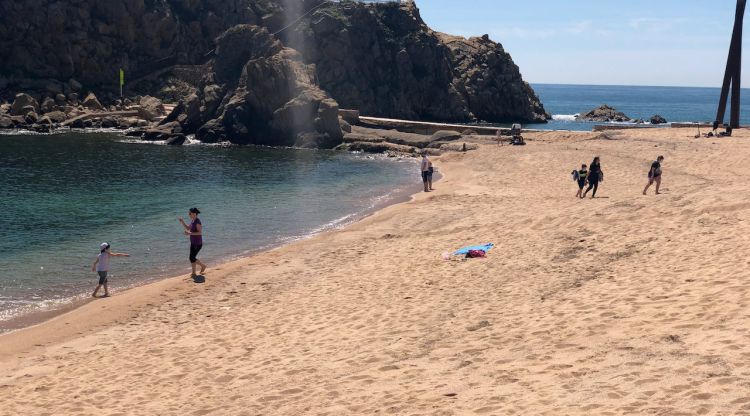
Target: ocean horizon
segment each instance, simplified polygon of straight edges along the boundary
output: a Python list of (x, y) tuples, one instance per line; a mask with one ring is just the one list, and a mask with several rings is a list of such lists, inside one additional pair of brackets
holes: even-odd
[[(596, 125), (605, 123), (577, 121), (575, 115), (587, 112), (605, 103), (624, 113), (632, 119), (642, 119), (647, 122), (652, 115), (660, 115), (666, 119), (668, 123), (711, 122), (715, 119), (721, 88), (713, 87), (642, 86), (624, 85), (588, 85), (532, 83), (532, 87), (553, 119), (545, 124), (528, 124), (529, 128), (548, 130), (565, 130), (590, 131)], [(750, 107), (741, 107), (740, 120), (742, 124), (750, 124)], [(750, 89), (742, 88), (741, 99), (745, 103), (750, 97)], [(728, 106), (724, 121), (728, 122), (729, 110)]]

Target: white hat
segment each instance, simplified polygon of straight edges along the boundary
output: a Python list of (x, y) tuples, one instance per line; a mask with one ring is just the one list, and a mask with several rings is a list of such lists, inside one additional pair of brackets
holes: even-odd
[(100, 244), (100, 249), (103, 250), (107, 249), (109, 246), (109, 244), (105, 242), (104, 242)]

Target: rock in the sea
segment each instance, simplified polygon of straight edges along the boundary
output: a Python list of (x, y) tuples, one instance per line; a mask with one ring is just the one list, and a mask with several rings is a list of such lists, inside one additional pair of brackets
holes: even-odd
[(56, 94), (55, 99), (54, 98), (56, 104), (59, 106), (64, 106), (66, 103), (66, 97), (64, 94), (60, 93), (58, 94)]
[(584, 114), (577, 116), (575, 120), (582, 121), (605, 122), (624, 122), (631, 121), (631, 119), (623, 113), (605, 104), (598, 107)]
[(11, 105), (7, 103), (2, 103), (4, 104), (0, 104), (0, 114), (7, 114), (10, 112), (11, 106)]
[(69, 103), (70, 101), (71, 105), (78, 105), (79, 95), (78, 93), (71, 93), (67, 96)]
[(100, 111), (104, 111), (105, 107), (101, 104), (94, 93), (90, 92), (84, 99), (82, 103), (85, 108), (92, 110)]
[(118, 120), (113, 117), (103, 117), (101, 120), (101, 127), (104, 128), (117, 128), (119, 125)]
[(20, 93), (16, 95), (10, 110), (10, 114), (15, 116), (18, 115), (25, 115), (29, 112), (23, 110), (30, 106), (34, 112), (39, 112), (39, 105), (37, 101), (33, 97), (28, 94)]
[(87, 127), (85, 121), (79, 118), (80, 119), (75, 119), (70, 123), (70, 127), (73, 128), (78, 129), (82, 129), (86, 127)]
[(6, 116), (0, 115), (0, 128), (6, 129), (14, 126), (13, 120), (8, 116)]
[(138, 109), (139, 117), (149, 121), (154, 121), (159, 117), (165, 114), (165, 110), (162, 102), (157, 98), (149, 96), (145, 96), (140, 99), (140, 106)]
[(168, 146), (169, 145), (175, 146), (184, 144), (187, 139), (185, 135), (183, 134), (175, 134), (168, 138), (165, 142)]
[(653, 115), (649, 120), (650, 123), (653, 124), (663, 124), (667, 123), (667, 120), (663, 117), (661, 115), (655, 114), (657, 115)]
[(38, 125), (48, 126), (52, 126), (54, 124), (52, 120), (47, 116), (46, 115), (39, 118), (36, 123)]
[(43, 101), (40, 107), (40, 109), (42, 113), (47, 113), (55, 110), (56, 106), (55, 100), (51, 98), (47, 97)]
[[(28, 110), (24, 116), (24, 119), (25, 123), (30, 125), (35, 123), (39, 120), (39, 116), (38, 115), (35, 111), (31, 110), (29, 112)], [(26, 109), (31, 109), (31, 106), (26, 106), (28, 107), (23, 107)]]
[(67, 117), (66, 117), (65, 113), (64, 113), (60, 111), (51, 111), (53, 112), (46, 113), (45, 116), (55, 123), (61, 123), (65, 121)]

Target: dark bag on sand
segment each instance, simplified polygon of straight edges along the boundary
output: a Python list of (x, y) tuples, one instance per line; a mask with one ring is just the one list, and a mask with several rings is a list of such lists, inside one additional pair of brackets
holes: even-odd
[(466, 255), (466, 258), (478, 258), (485, 257), (486, 253), (485, 251), (481, 250), (469, 250)]

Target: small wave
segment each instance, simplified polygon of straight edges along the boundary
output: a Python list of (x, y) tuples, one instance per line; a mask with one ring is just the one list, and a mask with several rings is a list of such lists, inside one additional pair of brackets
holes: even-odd
[(552, 119), (558, 121), (576, 121), (576, 119), (580, 114), (567, 115), (563, 114), (557, 114), (552, 116)]

